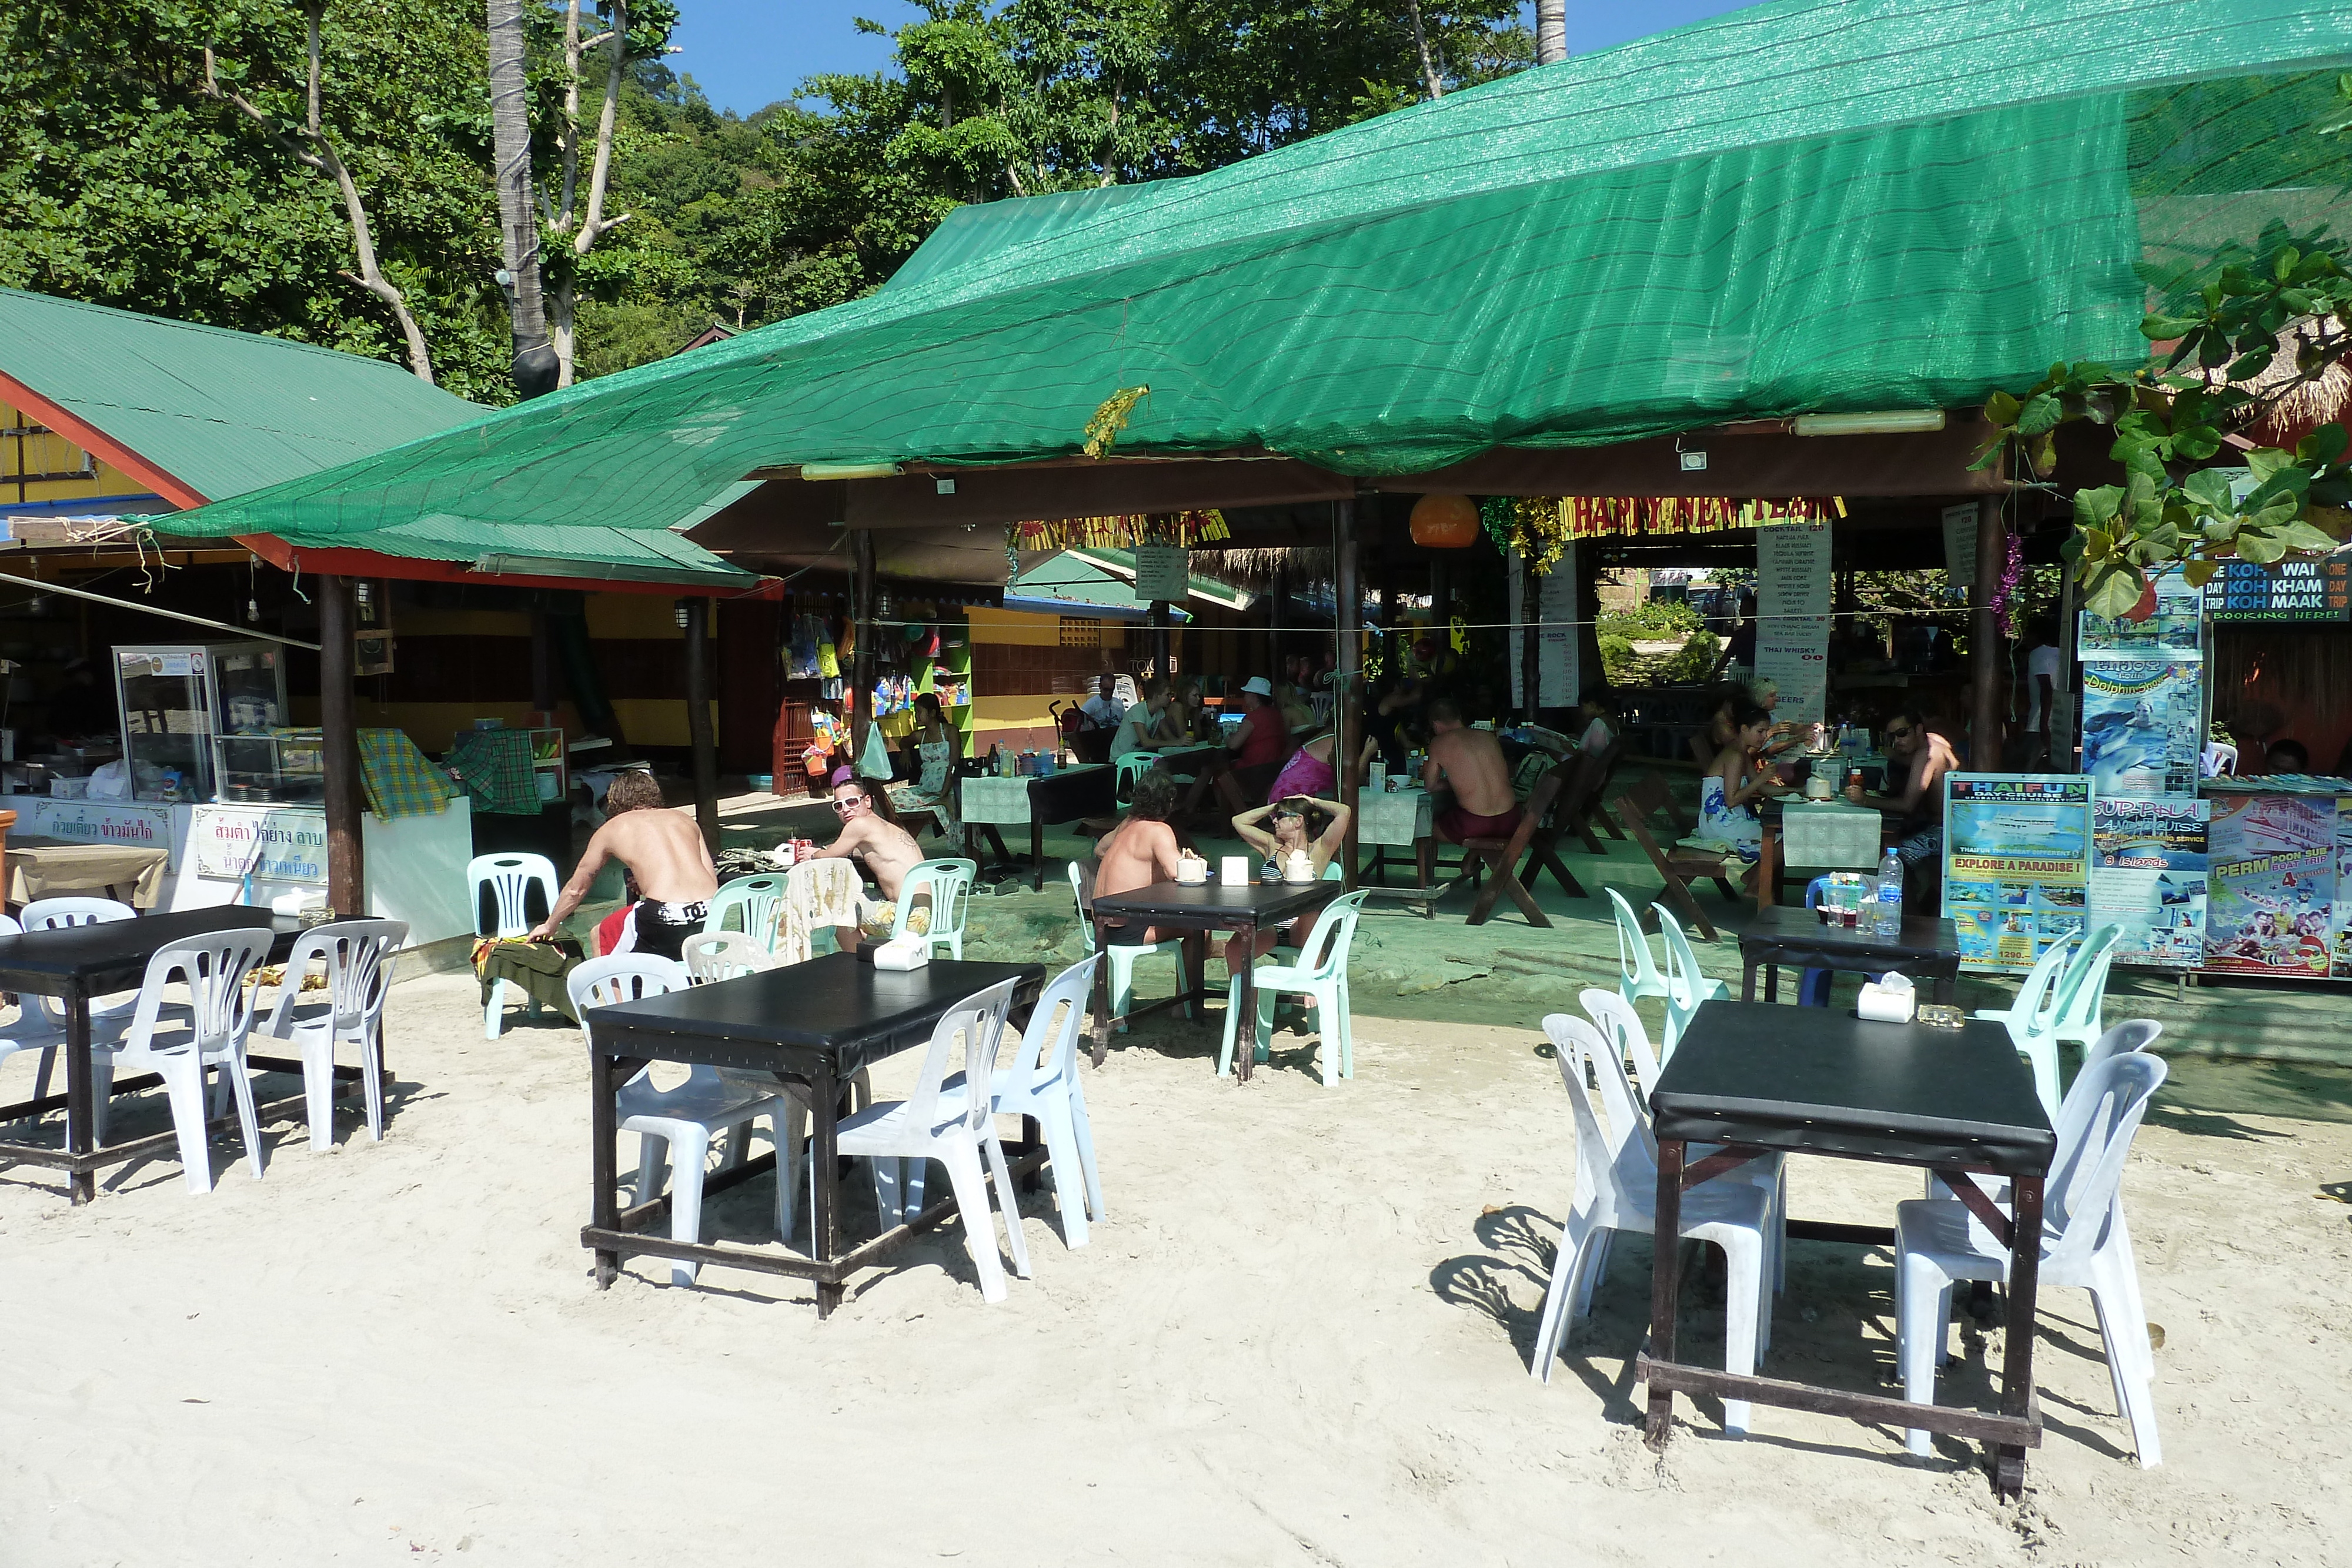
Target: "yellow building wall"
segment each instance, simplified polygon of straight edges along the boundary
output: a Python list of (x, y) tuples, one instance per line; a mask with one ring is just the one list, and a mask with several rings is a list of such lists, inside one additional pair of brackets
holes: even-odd
[[(42, 429), (20, 409), (0, 402), (0, 413), (8, 432), (33, 430), (36, 434), (0, 435), (0, 504), (20, 504), (151, 493), (149, 486), (93, 456), (68, 438)], [(19, 483), (20, 476), (31, 474), (79, 474), (89, 468), (90, 476)]]

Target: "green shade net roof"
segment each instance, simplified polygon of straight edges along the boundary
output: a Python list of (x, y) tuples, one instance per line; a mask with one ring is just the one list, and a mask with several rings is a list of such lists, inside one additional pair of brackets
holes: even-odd
[(1073, 454), (1093, 413), (1118, 389), (1150, 385), (1115, 451), (1165, 455), (1259, 448), (1365, 476), (1420, 473), (1497, 446), (1570, 446), (1795, 412), (1970, 405), (1994, 387), (2028, 385), (2057, 360), (2137, 361), (2150, 291), (2138, 266), (2203, 260), (2273, 222), (2344, 226), (2347, 146), (2312, 133), (2352, 52), (2352, 6), (2327, 0), (1783, 0), (1496, 82), (1209, 172), (1107, 200), (994, 204), (952, 228), (912, 278), (863, 300), (768, 327), (194, 515), (196, 528), (344, 541), (407, 519), (665, 528), (756, 468), (809, 462), (1005, 462)]

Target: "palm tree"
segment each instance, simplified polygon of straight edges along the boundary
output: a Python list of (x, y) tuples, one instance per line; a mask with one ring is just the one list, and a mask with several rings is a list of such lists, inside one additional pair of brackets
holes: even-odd
[(1537, 64), (1540, 67), (1559, 63), (1569, 58), (1565, 35), (1565, 0), (1536, 0), (1537, 22), (1536, 50)]
[(525, 400), (554, 388), (559, 377), (559, 362), (548, 332), (541, 294), (540, 243), (531, 178), (531, 141), (528, 109), (522, 0), (488, 0), (488, 56), (497, 187), (505, 266), (498, 277), (509, 307), (513, 349), (512, 374), (518, 395)]

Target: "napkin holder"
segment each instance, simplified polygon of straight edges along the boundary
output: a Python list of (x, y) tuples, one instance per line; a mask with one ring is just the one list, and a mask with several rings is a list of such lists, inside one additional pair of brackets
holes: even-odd
[(1244, 856), (1226, 856), (1222, 858), (1219, 880), (1221, 884), (1228, 887), (1251, 885), (1255, 881), (1251, 858)]
[(873, 948), (873, 963), (877, 971), (905, 972), (927, 967), (930, 960), (930, 944), (927, 938), (895, 938)]
[(1910, 977), (1898, 973), (1890, 972), (1863, 987), (1857, 1001), (1856, 1015), (1862, 1020), (1906, 1024), (1913, 1021), (1916, 1007), (1916, 991)]

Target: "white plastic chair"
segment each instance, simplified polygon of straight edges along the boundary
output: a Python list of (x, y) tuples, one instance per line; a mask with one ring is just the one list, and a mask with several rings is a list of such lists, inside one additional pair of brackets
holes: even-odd
[(681, 946), (681, 959), (693, 984), (701, 986), (776, 967), (774, 958), (760, 940), (740, 931), (706, 930), (685, 938)]
[(1658, 967), (1638, 918), (1629, 903), (1614, 888), (1606, 888), (1616, 926), (1620, 976), (1619, 993), (1630, 1006), (1644, 997), (1667, 998), (1670, 994), (1669, 985)]
[[(1577, 1183), (1572, 1206), (1556, 1256), (1531, 1360), (1530, 1375), (1547, 1383), (1568, 1328), (1575, 1318), (1588, 1313), (1606, 1260), (1601, 1244), (1614, 1229), (1653, 1233), (1657, 1153), (1647, 1118), (1640, 1111), (1620, 1054), (1591, 1024), (1569, 1015), (1554, 1013), (1542, 1021), (1552, 1042), (1576, 1122)], [(1757, 1184), (1717, 1181), (1693, 1187), (1682, 1197), (1680, 1236), (1714, 1243), (1724, 1250), (1727, 1265), (1725, 1366), (1728, 1372), (1753, 1375), (1769, 1339), (1769, 1197)], [(1724, 1404), (1726, 1430), (1743, 1435), (1748, 1427), (1748, 1402), (1727, 1399)], [(1608, 1130), (1588, 1097), (1584, 1067), (1589, 1062), (1606, 1109)]]
[[(1649, 1115), (1648, 1097), (1663, 1071), (1636, 1009), (1617, 994), (1595, 987), (1580, 991), (1579, 998), (1600, 1037), (1617, 1051), (1621, 1065), (1628, 1063), (1637, 1083), (1634, 1109), (1646, 1126)], [(1775, 1291), (1785, 1288), (1785, 1161), (1773, 1154), (1749, 1161), (1724, 1177), (1756, 1186), (1768, 1193), (1773, 1222), (1769, 1238), (1771, 1275)], [(1721, 1145), (1694, 1143), (1686, 1148), (1686, 1162), (1694, 1162), (1717, 1150)], [(1607, 1240), (1602, 1239), (1599, 1266), (1606, 1268)]]
[[(992, 1100), (968, 1092), (971, 1083), (992, 1082), (1014, 981), (1008, 980), (965, 998), (941, 1017), (928, 1048), (916, 1086), (906, 1100), (879, 1102), (841, 1122), (835, 1144), (839, 1154), (870, 1159), (877, 1207), (888, 1223), (905, 1223), (909, 1206), (898, 1185), (901, 1160), (939, 1161), (947, 1167), (984, 1300), (1003, 1301), (1006, 1288), (995, 1240), (987, 1173), (993, 1172), (998, 1201), (1003, 1204), (1014, 1270), (1025, 1280), (1031, 1271), (1006, 1156), (993, 1129)], [(949, 1049), (960, 1034), (964, 1041), (961, 1082), (947, 1088)]]
[[(1013, 1034), (1019, 1043), (1013, 1062), (995, 1071), (992, 1092), (993, 1113), (1034, 1117), (1043, 1129), (1066, 1248), (1073, 1249), (1088, 1245), (1088, 1218), (1100, 1223), (1106, 1215), (1088, 1115), (1076, 1064), (1077, 1051), (1098, 959), (1089, 957), (1069, 967), (1044, 988), (1026, 1031)], [(910, 1180), (909, 1194), (919, 1191)]]
[[(1255, 1052), (1268, 1050), (1278, 995), (1292, 994), (1307, 997), (1316, 1006), (1322, 1082), (1328, 1089), (1339, 1078), (1354, 1077), (1348, 966), (1354, 931), (1369, 890), (1361, 890), (1333, 900), (1323, 907), (1301, 946), (1298, 963), (1261, 967), (1253, 972), (1255, 1007), (1251, 1049)], [(1226, 1016), (1218, 1067), (1219, 1077), (1230, 1074), (1236, 1049), (1240, 976), (1229, 977)]]
[[(253, 1176), (259, 1180), (265, 1172), (254, 1092), (247, 1061), (247, 1039), (254, 1022), (253, 994), (243, 985), (247, 972), (267, 956), (275, 934), (265, 926), (231, 928), (167, 942), (152, 955), (127, 1025), (119, 1038), (93, 1040), (93, 1116), (98, 1143), (103, 1144), (113, 1079), (122, 1067), (156, 1072), (162, 1078), (168, 1097), (189, 1191), (202, 1194), (212, 1189), (203, 1076), (208, 1067), (228, 1075)], [(185, 994), (166, 1004), (165, 990), (182, 985)]]
[[(2056, 1158), (2046, 1185), (2038, 1287), (2081, 1288), (2091, 1293), (2120, 1411), (2130, 1423), (2142, 1468), (2160, 1465), (2161, 1454), (2149, 1385), (2154, 1370), (2143, 1305), (2118, 1195), (2122, 1170), (2149, 1099), (2167, 1075), (2163, 1059), (2141, 1050), (2116, 1051), (2084, 1070), (2058, 1122)], [(2011, 1256), (1961, 1202), (1948, 1198), (1906, 1201), (1896, 1206), (1898, 1353), (1907, 1400), (1932, 1403), (1937, 1368), (1944, 1357), (1954, 1281), (2007, 1281)], [(1910, 1452), (1927, 1453), (1927, 1433), (1913, 1428), (1906, 1436)]]
[(1670, 1061), (1682, 1031), (1702, 1001), (1727, 998), (1730, 990), (1724, 981), (1707, 977), (1700, 970), (1694, 952), (1680, 924), (1664, 905), (1653, 904), (1652, 907), (1659, 920), (1667, 956), (1663, 975), (1666, 981), (1665, 1022), (1660, 1058), (1661, 1066)]
[(1091, 872), (1078, 861), (1073, 861), (1067, 865), (1086, 952), (1104, 958), (1108, 966), (1109, 1009), (1117, 1033), (1129, 1033), (1126, 1015), (1132, 1004), (1134, 966), (1142, 957), (1157, 955), (1176, 956), (1181, 974), (1182, 940), (1171, 939), (1147, 946), (1110, 945), (1104, 953), (1097, 954), (1091, 907)]
[(709, 903), (703, 933), (725, 932), (730, 913), (736, 913), (740, 932), (765, 951), (773, 949), (777, 937), (780, 907), (785, 896), (787, 880), (784, 874), (762, 874), (737, 878), (721, 885)]
[(845, 857), (800, 861), (786, 873), (784, 902), (779, 915), (778, 936), (771, 950), (780, 965), (788, 966), (808, 961), (814, 953), (814, 942), (817, 931), (861, 925), (868, 906), (864, 880), (856, 864)]
[[(268, 1038), (295, 1045), (301, 1056), (310, 1148), (322, 1151), (333, 1145), (334, 1057), (338, 1043), (349, 1042), (358, 1054), (370, 1139), (381, 1142), (383, 1133), (382, 1030), (394, 948), (406, 938), (407, 924), (392, 920), (372, 919), (330, 923), (300, 934), (285, 965), (275, 1007), (261, 1031)], [(300, 985), (313, 962), (323, 965), (325, 988), (306, 1000)]]
[[(27, 903), (21, 911), (21, 931), (43, 931), (131, 919), (138, 915), (133, 906), (112, 899), (84, 896), (59, 896)], [(89, 998), (89, 1015), (93, 1033), (120, 1034), (138, 999), (136, 991)], [(51, 1027), (62, 1032), (66, 1026), (67, 1009), (63, 1000), (54, 998), (40, 998), (37, 1005)], [(45, 1058), (41, 1073), (42, 1092), (46, 1092), (48, 1065)]]
[[(18, 998), (18, 1018), (0, 1036), (0, 1061), (21, 1052), (37, 1050), (39, 1053), (34, 1099), (47, 1098), (58, 1049), (66, 1042), (61, 1022), (40, 1006), (42, 998)], [(16, 920), (0, 913), (0, 936), (19, 935), (23, 928)], [(38, 1120), (37, 1115), (26, 1117), (25, 1125)]]
[(929, 943), (933, 956), (944, 945), (953, 958), (961, 961), (969, 890), (979, 873), (976, 862), (960, 857), (922, 861), (908, 871), (901, 882), (892, 939), (917, 936), (908, 927), (917, 893), (929, 890), (930, 903), (928, 929), (919, 936)]
[[(729, 1134), (725, 1165), (740, 1166), (748, 1152), (750, 1123), (767, 1117), (778, 1161), (776, 1221), (780, 1239), (791, 1237), (802, 1140), (799, 1107), (782, 1092), (763, 1092), (724, 1079), (714, 1067), (690, 1066), (686, 1082), (666, 1091), (652, 1084), (649, 1067), (635, 1075), (615, 1095), (621, 1130), (640, 1135), (640, 1164), (633, 1201), (646, 1204), (658, 1189), (666, 1145), (672, 1169), (671, 1239), (689, 1243), (699, 1241), (705, 1159), (714, 1135)], [(627, 953), (585, 961), (565, 975), (567, 993), (583, 1032), (593, 1042), (588, 1009), (686, 988), (692, 983), (683, 965), (655, 955)], [(699, 1265), (677, 1260), (672, 1263), (672, 1284), (693, 1285)]]
[[(492, 891), (496, 925), (488, 935), (499, 941), (527, 936), (534, 925), (527, 912), (527, 894), (534, 885), (541, 889), (547, 907), (551, 910), (559, 894), (560, 880), (553, 863), (544, 856), (520, 852), (501, 852), (473, 857), (467, 865), (469, 917), (478, 929), (482, 889), (487, 885)], [(501, 1032), (509, 981), (494, 981), (485, 1006), (485, 1039), (496, 1040)], [(527, 1013), (534, 1017), (541, 1011), (540, 1003), (524, 993)]]

